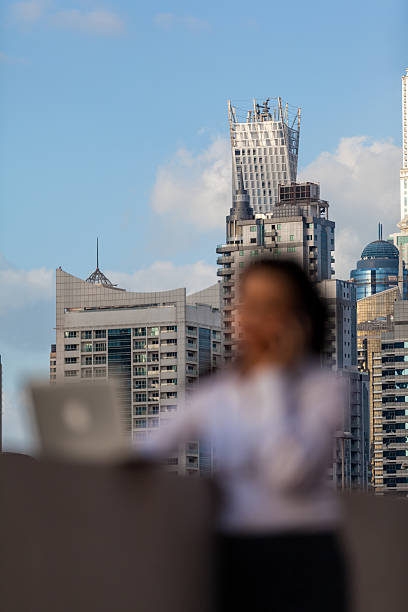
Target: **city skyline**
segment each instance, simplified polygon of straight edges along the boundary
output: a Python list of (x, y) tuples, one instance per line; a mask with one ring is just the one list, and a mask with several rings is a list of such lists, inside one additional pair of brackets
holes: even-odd
[[(50, 81), (55, 65), (38, 63), (44, 52), (47, 38), (55, 42), (55, 15), (45, 8), (28, 24), (27, 13), (17, 11), (10, 2), (3, 23), (9, 48), (2, 52), (2, 67), (10, 92), (4, 106), (8, 119), (17, 95), (23, 100), (26, 87), (37, 93), (32, 104), (39, 120), (25, 135), (17, 129), (18, 143), (28, 145), (25, 154), (17, 164), (17, 148), (11, 141), (16, 124), (11, 122), (5, 143), (10, 153), (8, 164), (4, 164), (2, 220), (1, 274), (8, 296), (2, 299), (3, 325), (2, 349), (5, 377), (6, 400), (17, 391), (22, 372), (46, 371), (54, 318), (53, 295), (54, 270), (59, 264), (84, 279), (93, 267), (96, 235), (102, 239), (102, 268), (114, 284), (139, 291), (186, 286), (192, 277), (197, 285), (188, 287), (192, 292), (210, 284), (215, 276), (214, 244), (223, 240), (224, 218), (230, 206), (230, 156), (225, 111), (226, 100), (272, 91), (305, 110), (301, 133), (299, 180), (320, 180), (324, 196), (330, 201), (338, 232), (336, 258), (347, 251), (359, 253), (370, 228), (365, 226), (360, 237), (352, 226), (344, 223), (351, 210), (351, 201), (361, 196), (363, 210), (376, 191), (373, 215), (384, 209), (384, 199), (390, 200), (388, 218), (373, 218), (373, 226), (381, 219), (387, 231), (393, 229), (398, 217), (398, 200), (391, 193), (398, 193), (398, 174), (401, 164), (399, 103), (402, 49), (377, 67), (390, 87), (386, 95), (371, 83), (371, 97), (388, 109), (389, 118), (379, 126), (367, 112), (357, 94), (352, 107), (360, 110), (350, 119), (347, 131), (336, 95), (326, 92), (327, 109), (313, 108), (314, 86), (307, 87), (304, 76), (294, 88), (291, 74), (296, 73), (295, 54), (267, 80), (261, 70), (237, 84), (232, 68), (225, 84), (217, 82), (217, 88), (199, 102), (191, 97), (188, 105), (182, 87), (163, 111), (175, 118), (162, 124), (157, 100), (149, 96), (148, 106), (142, 101), (137, 104), (130, 139), (113, 133), (124, 97), (102, 104), (98, 118), (112, 123), (90, 122), (90, 128), (81, 134), (75, 128), (75, 101), (68, 96), (65, 105), (58, 110), (59, 93), (48, 89), (55, 104), (41, 110), (44, 92), (32, 88), (34, 76)], [(179, 53), (196, 38), (198, 47), (214, 34), (214, 17), (207, 14), (202, 24), (184, 16), (188, 10), (184, 5), (180, 13), (144, 15), (164, 46), (171, 38)], [(108, 45), (119, 57), (132, 38), (131, 13), (128, 3), (121, 3), (117, 28)], [(85, 52), (88, 69), (95, 60), (93, 53), (106, 32), (67, 32), (62, 28), (60, 34), (62, 46), (75, 36)], [(67, 83), (77, 84), (85, 78), (76, 58), (67, 74)], [(374, 189), (362, 197), (363, 180), (382, 166)], [(186, 224), (179, 230), (170, 219), (179, 216), (178, 204), (186, 209)], [(150, 141), (139, 117), (149, 117), (156, 124)], [(78, 125), (92, 118), (92, 106), (86, 106)], [(159, 258), (155, 260), (149, 236), (156, 236)], [(319, 118), (325, 121), (333, 114), (330, 137)], [(29, 60), (17, 52), (17, 44), (33, 54)], [(99, 125), (106, 127), (106, 147), (101, 146), (103, 134), (96, 132)], [(213, 196), (203, 219), (203, 206), (211, 188)], [(349, 81), (363, 75), (357, 63)], [(19, 240), (10, 239), (20, 219)], [(39, 35), (44, 35), (44, 47), (34, 48)], [(374, 4), (376, 18), (383, 15), (379, 2)], [(24, 174), (26, 181), (16, 181), (16, 168)], [(382, 24), (398, 28), (397, 21), (387, 19)], [(347, 76), (345, 68), (336, 76), (336, 82)], [(103, 75), (98, 72), (95, 83), (101, 88)], [(43, 143), (39, 137), (41, 125), (46, 127)], [(17, 324), (20, 328), (15, 343), (12, 331)], [(334, 78), (325, 65), (321, 75)], [(248, 20), (235, 26), (248, 30)], [(369, 84), (368, 65), (363, 82)], [(351, 188), (344, 201), (344, 185)], [(18, 3), (20, 7), (40, 3)], [(322, 24), (329, 17), (322, 13)], [(351, 230), (352, 246), (347, 242)], [(66, 121), (60, 123), (61, 111)], [(133, 185), (127, 181), (132, 173)], [(195, 180), (201, 193), (194, 189)]]

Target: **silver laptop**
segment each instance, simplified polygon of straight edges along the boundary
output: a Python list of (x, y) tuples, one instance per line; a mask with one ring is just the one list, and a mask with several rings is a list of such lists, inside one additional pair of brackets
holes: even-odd
[(108, 462), (125, 460), (130, 454), (130, 437), (124, 433), (120, 409), (116, 397), (115, 388), (110, 382), (83, 382), (75, 383), (59, 384), (41, 383), (33, 383), (28, 387), (32, 399), (34, 420), (37, 426), (42, 456), (73, 461), (92, 462)]

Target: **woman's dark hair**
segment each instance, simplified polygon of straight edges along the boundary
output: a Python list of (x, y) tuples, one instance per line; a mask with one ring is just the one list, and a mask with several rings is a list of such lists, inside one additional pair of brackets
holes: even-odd
[(286, 278), (293, 290), (294, 298), (294, 306), (301, 316), (306, 318), (310, 323), (309, 351), (314, 354), (320, 354), (324, 349), (326, 337), (327, 315), (327, 309), (325, 304), (319, 294), (315, 284), (313, 284), (304, 271), (298, 264), (290, 260), (261, 258), (255, 261), (244, 269), (240, 277), (240, 284), (245, 283), (249, 276), (255, 273), (279, 274)]

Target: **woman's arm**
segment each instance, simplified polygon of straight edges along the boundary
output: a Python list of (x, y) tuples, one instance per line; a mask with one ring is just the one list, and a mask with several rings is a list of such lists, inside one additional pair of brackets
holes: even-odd
[[(293, 393), (290, 389), (282, 390), (282, 405), (279, 412), (280, 418), (275, 421), (275, 431), (265, 437), (265, 442), (260, 445), (259, 456), (262, 477), (271, 485), (294, 492), (311, 488), (325, 477), (331, 460), (334, 446), (335, 434), (343, 420), (345, 404), (345, 388), (343, 380), (331, 373), (322, 371), (299, 385)], [(296, 402), (297, 406), (290, 403)]]
[(164, 459), (177, 450), (180, 444), (196, 440), (202, 436), (203, 432), (203, 416), (201, 392), (196, 392), (187, 397), (180, 403), (177, 414), (169, 418), (167, 423), (163, 424), (140, 450), (143, 456), (147, 458), (160, 459)]

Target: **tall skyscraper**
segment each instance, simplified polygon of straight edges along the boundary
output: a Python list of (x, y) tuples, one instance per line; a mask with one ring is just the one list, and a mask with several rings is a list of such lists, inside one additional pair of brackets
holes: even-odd
[(270, 211), (279, 200), (279, 184), (296, 182), (300, 127), (300, 107), (293, 112), (287, 103), (283, 105), (282, 98), (268, 98), (260, 104), (254, 98), (252, 108), (248, 110), (228, 102), (228, 109), (230, 133), (232, 152), (232, 190), (233, 194), (238, 191), (241, 172), (245, 189), (248, 193), (251, 206), (255, 213), (265, 213)]
[(238, 185), (234, 193), (232, 207), (226, 219), (226, 243), (217, 247), (219, 269), (217, 273), (222, 279), (224, 354), (226, 361), (232, 358), (237, 337), (237, 331), (234, 326), (233, 315), (234, 304), (237, 296), (237, 287), (240, 270), (253, 259), (261, 255), (294, 259), (307, 271), (311, 279), (317, 281), (331, 278), (333, 271), (332, 267), (334, 246), (334, 223), (328, 219), (328, 202), (320, 199), (320, 186), (314, 183), (279, 185), (279, 202), (268, 212), (255, 215), (250, 205), (250, 197), (243, 184), (242, 169), (238, 168)]
[[(86, 281), (75, 277), (58, 268), (56, 272), (56, 380), (60, 382), (114, 378), (118, 385), (124, 427), (134, 440), (142, 443), (177, 412), (182, 395), (198, 378), (219, 365), (222, 349), (219, 283), (188, 297), (185, 289), (146, 293), (130, 292), (115, 287), (98, 268)], [(169, 464), (180, 473), (200, 473), (211, 469), (212, 451), (193, 441), (177, 454), (169, 458)]]
[(348, 381), (349, 401), (344, 413), (343, 430), (339, 431), (334, 444), (331, 477), (338, 487), (367, 488), (369, 454), (368, 375), (357, 371), (356, 324), (356, 288), (351, 282), (332, 279), (335, 247), (334, 222), (329, 219), (328, 202), (320, 199), (320, 186), (314, 182), (296, 183), (300, 122), (300, 108), (290, 120), (287, 105), (284, 110), (280, 97), (271, 109), (269, 99), (262, 104), (253, 103), (253, 108), (244, 116), (230, 101), (228, 106), (232, 153), (232, 206), (226, 220), (226, 243), (217, 246), (218, 276), (222, 277), (222, 312), (224, 359), (230, 361), (236, 352), (239, 330), (234, 319), (234, 309), (238, 301), (239, 278), (242, 269), (258, 257), (280, 257), (297, 261), (318, 286), (330, 312), (328, 341), (321, 364), (336, 371)]
[(400, 212), (401, 218), (397, 225), (400, 231), (394, 233), (390, 235), (390, 239), (399, 250), (403, 261), (408, 265), (408, 69), (407, 67), (406, 74), (402, 76), (402, 164), (400, 172)]
[(408, 214), (408, 67), (406, 70), (406, 74), (402, 76), (402, 166), (400, 172), (400, 187), (401, 209), (401, 219), (404, 219)]

